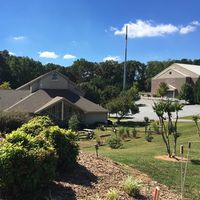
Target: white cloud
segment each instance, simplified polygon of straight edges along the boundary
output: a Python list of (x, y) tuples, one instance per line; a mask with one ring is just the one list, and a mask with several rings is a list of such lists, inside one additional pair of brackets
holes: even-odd
[(200, 24), (200, 22), (198, 21), (192, 21), (191, 24), (194, 25), (199, 26)]
[(16, 54), (10, 51), (9, 50), (9, 55), (15, 56)]
[(25, 40), (27, 38), (24, 36), (16, 36), (12, 38), (15, 39), (13, 40), (20, 41)]
[(180, 34), (187, 34), (191, 32), (194, 32), (196, 30), (197, 26), (200, 26), (200, 22), (198, 21), (193, 21), (188, 25), (180, 28)]
[(104, 63), (106, 61), (111, 61), (111, 60), (115, 61), (119, 61), (120, 59), (120, 57), (118, 56), (108, 56), (104, 58), (103, 59)]
[(42, 51), (44, 52), (37, 52), (39, 53), (39, 57), (48, 58), (54, 58), (55, 59), (59, 57), (59, 55), (58, 55), (54, 52), (46, 51)]
[(63, 59), (75, 59), (76, 57), (76, 56), (69, 54), (65, 54), (63, 57)]
[(185, 34), (195, 31), (197, 26), (199, 26), (200, 24), (198, 21), (194, 21), (190, 23), (190, 24), (186, 26), (180, 25), (177, 26), (172, 24), (156, 24), (152, 21), (147, 20), (147, 21), (140, 20), (136, 20), (136, 22), (135, 23), (131, 22), (128, 23), (123, 25), (124, 26), (120, 29), (114, 28), (116, 27), (111, 27), (110, 30), (114, 32), (115, 35), (125, 35), (126, 31), (126, 25), (128, 25), (128, 36), (129, 38), (133, 38), (152, 37), (163, 36), (176, 33)]
[(180, 29), (180, 34), (189, 34), (187, 33), (194, 32), (196, 29), (196, 27), (189, 25), (188, 26), (182, 27)]

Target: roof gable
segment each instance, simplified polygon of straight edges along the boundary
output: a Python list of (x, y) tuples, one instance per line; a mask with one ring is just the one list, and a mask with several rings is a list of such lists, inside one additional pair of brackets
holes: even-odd
[[(166, 78), (166, 77), (162, 77), (163, 76), (168, 72), (171, 70), (175, 72), (181, 76), (186, 77), (199, 77), (200, 75), (200, 66), (196, 65), (192, 65), (179, 63), (175, 63), (171, 65), (159, 73), (155, 76), (154, 75), (153, 79)], [(171, 78), (176, 78), (177, 77), (173, 77)], [(167, 77), (168, 78), (169, 78), (171, 77)]]
[(79, 95), (84, 95), (84, 92), (79, 89), (74, 82), (72, 82), (69, 78), (55, 70), (54, 70), (42, 75), (35, 79), (23, 85), (16, 89), (17, 90), (31, 90), (31, 92), (34, 92), (40, 89), (70, 89), (72, 90)]

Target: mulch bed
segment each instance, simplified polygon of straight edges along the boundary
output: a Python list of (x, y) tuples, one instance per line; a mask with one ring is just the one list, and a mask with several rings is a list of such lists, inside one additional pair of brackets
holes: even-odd
[(119, 200), (128, 200), (133, 198), (128, 196), (122, 189), (121, 186), (122, 181), (127, 178), (128, 174), (142, 181), (141, 195), (134, 199), (146, 200), (153, 199), (153, 193), (157, 185), (160, 189), (160, 199), (165, 200), (178, 200), (181, 198), (179, 196), (171, 192), (167, 187), (152, 180), (148, 176), (141, 172), (130, 167), (122, 165), (104, 157), (100, 156), (98, 158), (92, 154), (80, 153), (78, 160), (79, 165), (69, 175), (68, 173), (64, 174), (58, 179), (52, 183), (48, 190), (49, 191), (46, 199), (67, 200), (76, 200), (74, 199), (83, 200), (102, 200), (106, 199), (106, 194), (110, 188), (116, 188), (119, 192)]

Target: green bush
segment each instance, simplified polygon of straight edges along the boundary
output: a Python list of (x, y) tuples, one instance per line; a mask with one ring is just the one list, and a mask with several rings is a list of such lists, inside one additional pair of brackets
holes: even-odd
[(156, 134), (159, 134), (160, 133), (159, 126), (158, 122), (155, 122), (155, 121), (151, 123), (151, 126), (153, 130)]
[(76, 137), (75, 133), (70, 130), (65, 130), (53, 125), (52, 121), (47, 117), (35, 117), (26, 124), (11, 133), (6, 135), (5, 140), (1, 141), (0, 150), (0, 188), (8, 192), (14, 196), (23, 193), (32, 192), (36, 189), (41, 187), (54, 178), (56, 173), (61, 169), (69, 168), (75, 165), (78, 152), (78, 145), (74, 141)]
[(48, 116), (39, 116), (35, 117), (28, 121), (28, 123), (22, 125), (19, 129), (19, 130), (24, 132), (28, 134), (35, 135), (41, 134), (40, 133), (41, 131), (50, 126), (51, 126), (55, 125), (53, 123)]
[(117, 149), (120, 148), (123, 144), (122, 145), (122, 141), (119, 137), (113, 136), (109, 138), (108, 142), (109, 146), (113, 149)]
[(123, 181), (122, 186), (123, 190), (129, 195), (133, 197), (135, 197), (139, 195), (140, 193), (141, 184), (136, 180), (132, 178), (134, 177), (129, 176), (128, 178)]
[(18, 128), (23, 124), (27, 122), (31, 117), (29, 114), (25, 113), (9, 112), (0, 112), (0, 132), (3, 133), (7, 133), (12, 132), (12, 131), (17, 129)]
[(110, 200), (117, 200), (118, 198), (118, 191), (115, 189), (111, 189), (113, 188), (109, 189), (106, 196), (107, 198), (105, 199)]
[(78, 149), (79, 151), (78, 145), (71, 139), (73, 134), (73, 132), (68, 130), (68, 131), (65, 130), (60, 128), (57, 126), (52, 126), (48, 128), (43, 130), (42, 135), (47, 138), (47, 140), (51, 142), (51, 143), (55, 149), (58, 156), (58, 168), (61, 169), (69, 168), (73, 167), (76, 163), (76, 159), (78, 154)]
[(10, 194), (14, 196), (24, 193), (30, 192), (35, 190), (35, 189), (39, 188), (55, 177), (57, 159), (53, 148), (49, 146), (49, 149), (39, 148), (33, 148), (29, 150), (25, 148), (20, 142), (12, 143), (5, 141), (0, 148), (0, 187), (4, 190)]
[(68, 125), (70, 130), (71, 129), (73, 131), (78, 131), (80, 126), (80, 122), (77, 115), (75, 114), (73, 114), (69, 120)]
[(127, 126), (125, 129), (126, 137), (129, 138), (130, 136), (130, 130)]
[(137, 137), (137, 131), (134, 127), (131, 131), (132, 133), (132, 137), (135, 138)]

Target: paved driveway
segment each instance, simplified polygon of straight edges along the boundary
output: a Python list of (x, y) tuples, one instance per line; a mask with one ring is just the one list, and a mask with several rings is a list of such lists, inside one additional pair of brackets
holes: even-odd
[[(155, 100), (145, 99), (141, 99), (135, 103), (140, 104), (144, 106), (139, 107), (140, 112), (132, 116), (133, 117), (133, 121), (143, 121), (144, 119), (144, 117), (148, 117), (151, 120), (158, 120), (158, 118), (156, 114), (154, 112), (152, 106), (153, 105)], [(179, 116), (182, 117), (191, 115), (195, 115), (200, 114), (200, 105), (185, 105), (183, 108), (183, 110), (179, 112)]]

